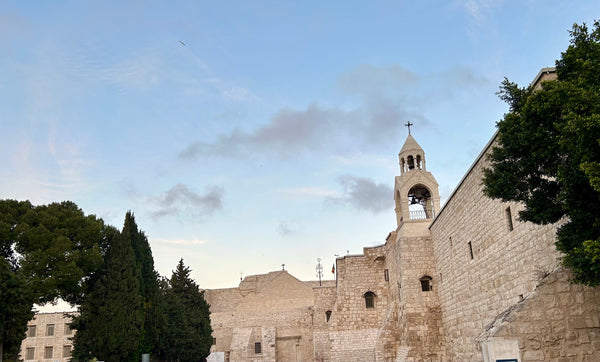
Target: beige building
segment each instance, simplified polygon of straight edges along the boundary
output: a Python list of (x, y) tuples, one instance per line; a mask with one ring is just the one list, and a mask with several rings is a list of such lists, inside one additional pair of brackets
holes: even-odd
[(27, 336), (22, 343), (21, 352), (21, 358), (25, 361), (56, 362), (68, 362), (71, 356), (72, 344), (71, 339), (74, 333), (70, 328), (70, 318), (66, 317), (64, 313), (37, 313), (33, 319), (28, 324)]
[[(270, 361), (388, 361), (392, 362), (441, 361), (514, 361), (600, 361), (600, 289), (570, 284), (568, 272), (559, 267), (559, 255), (554, 246), (556, 225), (541, 226), (516, 220), (520, 205), (490, 199), (482, 193), (483, 170), (488, 164), (486, 156), (495, 140), (494, 135), (441, 209), (436, 178), (426, 168), (425, 152), (410, 134), (399, 152), (400, 175), (395, 178), (394, 197), (397, 226), (380, 246), (364, 248), (364, 253), (336, 259), (336, 283), (320, 286), (315, 282), (301, 282), (284, 271), (246, 277), (237, 288), (206, 290), (206, 297), (211, 306), (214, 342), (212, 360), (265, 362)], [(543, 68), (531, 85), (539, 87), (541, 81), (556, 78), (553, 68)]]

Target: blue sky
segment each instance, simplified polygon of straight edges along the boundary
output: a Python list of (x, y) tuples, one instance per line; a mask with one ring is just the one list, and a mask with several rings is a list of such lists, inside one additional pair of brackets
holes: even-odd
[(192, 275), (203, 288), (236, 287), (241, 276), (279, 270), (284, 263), (289, 272), (304, 280), (315, 279), (316, 258), (322, 258), (327, 277), (336, 255), (362, 253), (362, 247), (381, 244), (395, 225), (392, 186), (399, 169), (397, 155), (408, 133), (403, 123), (413, 122), (412, 134), (426, 152), (427, 167), (438, 180), (443, 203), (488, 140), (507, 107), (494, 95), (504, 77), (526, 86), (542, 67), (552, 66), (568, 44), (568, 31), (574, 22), (591, 24), (600, 14), (599, 1), (455, 1), (310, 1), (297, 2), (275, 1), (217, 2), (195, 1), (3, 1), (0, 5), (0, 163), (0, 197), (30, 201), (38, 205), (67, 199), (121, 229), (126, 210), (132, 210), (150, 242), (158, 272), (169, 276), (180, 257), (193, 269)]

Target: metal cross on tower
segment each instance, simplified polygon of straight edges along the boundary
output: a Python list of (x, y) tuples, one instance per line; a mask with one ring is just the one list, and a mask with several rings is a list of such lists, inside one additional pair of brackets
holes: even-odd
[(317, 262), (316, 271), (317, 274), (316, 274), (319, 279), (319, 284), (321, 287), (321, 281), (323, 274), (323, 268), (320, 262), (321, 260), (321, 258), (317, 258), (318, 264)]
[(409, 136), (411, 134), (410, 127), (414, 125), (414, 124), (409, 121), (404, 125), (407, 127), (408, 127)]

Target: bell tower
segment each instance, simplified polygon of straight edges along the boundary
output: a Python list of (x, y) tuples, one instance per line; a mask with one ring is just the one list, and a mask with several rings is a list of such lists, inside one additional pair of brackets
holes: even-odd
[(398, 229), (398, 236), (424, 236), (429, 234), (428, 226), (435, 217), (440, 208), (439, 185), (431, 173), (426, 170), (426, 164), (425, 153), (410, 133), (410, 128), (412, 124), (408, 123), (409, 134), (399, 153), (400, 176), (395, 177), (394, 197), (395, 201), (395, 207)]

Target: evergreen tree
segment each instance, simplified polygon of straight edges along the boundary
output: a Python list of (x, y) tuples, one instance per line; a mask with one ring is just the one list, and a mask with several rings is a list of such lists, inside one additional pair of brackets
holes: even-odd
[(160, 356), (168, 361), (190, 362), (195, 361), (201, 361), (209, 355), (212, 342), (212, 329), (210, 325), (210, 315), (209, 306), (204, 297), (204, 293), (190, 277), (190, 269), (186, 267), (181, 258), (168, 284), (163, 283), (163, 290), (168, 307), (167, 312), (168, 323), (163, 330), (164, 334), (164, 340), (161, 346)]
[(73, 357), (80, 361), (88, 361), (95, 357), (108, 362), (130, 361), (135, 362), (140, 361), (140, 341), (143, 331), (143, 317), (141, 305), (140, 284), (139, 272), (136, 266), (135, 254), (130, 240), (113, 228), (110, 237), (110, 244), (102, 273), (80, 307), (80, 315), (74, 318), (72, 325), (77, 331), (74, 340), (74, 346)]
[(139, 230), (132, 212), (128, 211), (126, 215), (123, 229), (121, 233), (123, 237), (129, 240), (134, 250), (136, 265), (140, 279), (139, 283), (144, 325), (142, 337), (140, 341), (140, 349), (141, 353), (149, 353), (155, 351), (158, 344), (159, 337), (158, 326), (162, 321), (162, 316), (159, 312), (159, 301), (160, 295), (159, 290), (158, 275), (154, 269), (154, 263), (151, 249), (147, 238), (143, 232)]

